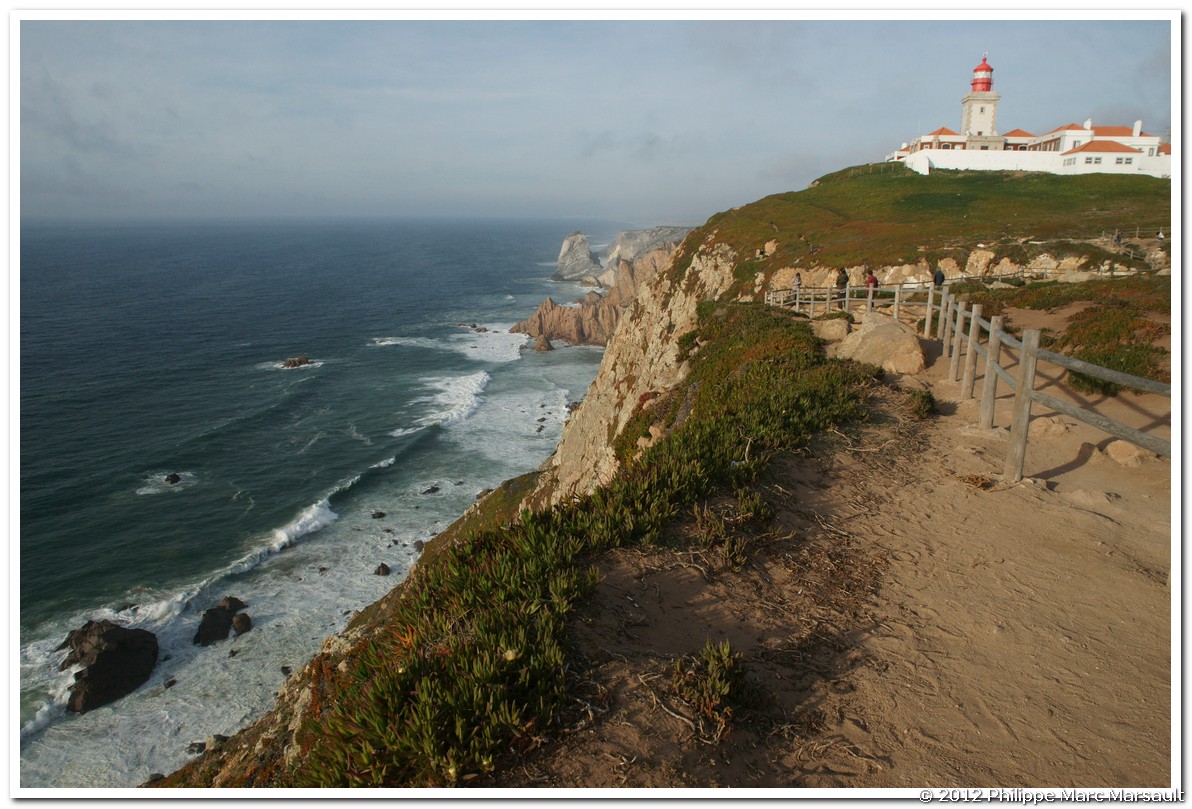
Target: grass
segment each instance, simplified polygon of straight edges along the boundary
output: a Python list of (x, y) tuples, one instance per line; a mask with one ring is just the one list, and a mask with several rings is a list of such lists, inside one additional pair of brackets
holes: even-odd
[[(859, 396), (878, 371), (870, 366), (825, 359), (806, 321), (759, 305), (725, 304), (703, 308), (687, 380), (673, 391), (639, 403), (632, 424), (622, 435), (628, 460), (615, 480), (576, 502), (506, 520), (478, 508), (426, 564), (419, 564), (392, 601), (383, 629), (356, 645), (338, 667), (321, 666), (300, 738), (301, 754), (296, 764), (269, 775), (270, 786), (433, 786), (463, 784), (492, 770), (501, 754), (533, 747), (553, 728), (567, 703), (569, 660), (566, 626), (570, 614), (598, 582), (593, 563), (610, 548), (668, 543), (667, 525), (718, 491), (735, 491), (732, 521), (764, 521), (773, 515), (750, 487), (776, 451), (804, 444), (816, 432), (862, 415)], [(736, 662), (729, 651), (707, 649), (688, 679), (709, 709), (711, 727), (722, 732), (732, 694)], [(722, 516), (704, 511), (702, 531), (730, 564), (744, 553)], [(646, 451), (637, 451), (635, 430), (653, 424), (663, 427), (665, 436)]]
[[(1005, 256), (1021, 264), (1042, 253), (1088, 256), (1091, 262), (1122, 258), (1083, 241), (1127, 225), (1159, 226), (1170, 222), (1171, 181), (1148, 177), (1091, 174), (1070, 177), (1030, 172), (937, 172), (923, 177), (901, 166), (888, 165), (870, 174), (865, 167), (855, 167), (822, 177), (806, 190), (773, 195), (745, 206), (716, 214), (686, 238), (673, 269), (684, 273), (700, 247), (725, 242), (742, 258), (735, 270), (735, 293), (750, 287), (757, 272), (769, 274), (782, 267), (893, 265), (954, 258), (962, 265), (979, 242), (995, 253), (995, 262)], [(778, 241), (774, 254), (755, 259), (756, 250), (770, 240)]]

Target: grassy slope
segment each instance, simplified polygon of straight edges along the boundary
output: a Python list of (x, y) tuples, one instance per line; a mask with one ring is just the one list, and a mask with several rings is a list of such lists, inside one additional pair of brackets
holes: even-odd
[[(736, 491), (743, 500), (771, 453), (799, 445), (817, 431), (858, 415), (859, 390), (872, 383), (873, 369), (824, 359), (807, 325), (786, 313), (751, 305), (702, 303), (698, 334), (679, 337), (692, 352), (692, 374), (678, 389), (643, 404), (617, 442), (624, 459), (635, 454), (637, 436), (657, 422), (670, 434), (625, 468), (613, 482), (580, 502), (533, 515), (512, 513), (533, 476), (513, 480), (429, 547), (423, 561), (406, 582), (352, 622), (372, 628), (344, 657), (318, 659), (310, 668), (313, 702), (299, 737), (300, 755), (287, 763), (279, 747), (261, 742), (249, 765), (222, 781), (234, 786), (431, 785), (462, 782), (491, 768), (497, 752), (523, 746), (549, 731), (568, 693), (566, 620), (594, 584), (590, 565), (608, 548), (664, 542), (667, 522), (718, 490)], [(1169, 222), (1170, 183), (1146, 178), (936, 174), (929, 179), (896, 171), (883, 174), (829, 175), (804, 192), (776, 195), (715, 217), (690, 235), (673, 271), (686, 272), (696, 245), (724, 241), (746, 256), (773, 237), (780, 245), (763, 270), (794, 263), (895, 263), (997, 237), (1073, 239), (1110, 227)], [(163, 782), (161, 786), (205, 786), (220, 768), (219, 758), (207, 754)], [(243, 740), (254, 744), (261, 732), (248, 730)]]
[[(1143, 176), (1087, 175), (1070, 177), (1022, 172), (938, 172), (926, 177), (892, 165), (872, 174), (859, 167), (827, 175), (805, 190), (773, 195), (746, 206), (713, 215), (704, 227), (690, 234), (683, 247), (683, 255), (692, 256), (694, 247), (710, 239), (730, 244), (742, 257), (750, 257), (769, 240), (777, 240), (777, 252), (762, 259), (746, 260), (739, 277), (752, 279), (755, 272), (769, 272), (785, 266), (854, 266), (867, 262), (874, 266), (933, 261), (949, 256), (962, 261), (979, 242), (1003, 255), (1020, 259), (1061, 243), (1095, 238), (1104, 230), (1123, 229), (1129, 236), (1137, 226), (1149, 234), (1159, 227), (1170, 228), (1171, 181)], [(1081, 245), (1081, 253), (1096, 253), (1087, 245)], [(1033, 240), (1049, 245), (1029, 245)]]

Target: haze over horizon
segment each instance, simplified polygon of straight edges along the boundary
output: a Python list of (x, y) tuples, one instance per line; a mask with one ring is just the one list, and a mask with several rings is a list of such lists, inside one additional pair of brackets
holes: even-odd
[(702, 224), (711, 214), (779, 192), (801, 189), (818, 176), (851, 165), (880, 161), (902, 143), (942, 126), (957, 129), (972, 70), (986, 53), (994, 70), (999, 132), (1021, 127), (1038, 135), (1072, 122), (1129, 125), (1141, 118), (1145, 131), (1170, 139), (1172, 122), (1171, 20), (1139, 21), (464, 21), (53, 21), (20, 19), (20, 207), (22, 219), (389, 216), (586, 217), (647, 224)]

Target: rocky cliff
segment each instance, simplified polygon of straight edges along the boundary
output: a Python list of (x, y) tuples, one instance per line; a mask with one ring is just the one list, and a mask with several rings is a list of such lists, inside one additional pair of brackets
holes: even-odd
[(629, 307), (625, 311), (607, 349), (599, 371), (584, 400), (565, 427), (558, 450), (547, 463), (537, 491), (527, 500), (528, 504), (558, 503), (576, 493), (586, 493), (609, 479), (618, 467), (611, 441), (621, 432), (642, 396), (673, 387), (686, 376), (690, 368), (681, 355), (678, 339), (695, 328), (698, 305), (701, 301), (717, 299), (731, 287), (737, 254), (724, 244), (708, 243), (700, 246), (685, 273), (673, 265), (643, 283)]
[[(617, 258), (618, 272), (627, 265), (633, 271), (612, 279), (608, 299), (634, 292), (611, 332), (601, 367), (585, 398), (567, 424), (556, 452), (537, 473), (508, 483), (474, 507), (474, 517), (496, 524), (515, 518), (518, 508), (560, 503), (590, 491), (613, 478), (619, 465), (612, 443), (623, 432), (640, 403), (681, 383), (691, 371), (687, 358), (701, 303), (759, 297), (768, 289), (783, 287), (800, 270), (806, 284), (828, 283), (834, 268), (819, 260), (801, 264), (785, 260), (783, 250), (799, 241), (806, 219), (781, 219), (760, 203), (716, 216), (681, 248), (632, 259)], [(285, 682), (275, 709), (246, 730), (212, 748), (183, 771), (160, 782), (164, 786), (290, 786), (326, 733), (323, 714), (349, 689), (369, 689), (373, 677), (359, 652), (372, 637), (402, 638), (386, 621), (406, 593), (401, 586), (354, 618), (348, 631), (327, 640), (321, 654)], [(934, 263), (943, 263), (949, 271), (1003, 267), (1003, 260), (1026, 263), (1019, 245), (1008, 243), (985, 254), (972, 247), (927, 261), (886, 260), (874, 250), (869, 254), (883, 281), (924, 279)], [(430, 543), (410, 580), (434, 567), (466, 531), (452, 529)], [(572, 233), (562, 252), (592, 259), (586, 238)], [(562, 307), (549, 300), (538, 325), (544, 326), (558, 310), (583, 310), (583, 306)], [(1102, 255), (1080, 248), (1064, 248), (1063, 255), (1093, 255), (1081, 264), (1101, 263)], [(716, 317), (717, 308), (704, 305), (704, 313)], [(506, 653), (505, 661), (517, 660), (516, 651)], [(817, 207), (799, 216), (820, 215)], [(954, 266), (944, 262), (955, 253)], [(467, 527), (467, 514), (458, 524)]]
[[(623, 309), (633, 298), (640, 285), (657, 274), (660, 269), (668, 265), (672, 255), (690, 228), (661, 227), (648, 230), (622, 232), (609, 248), (609, 267), (594, 280), (608, 291), (603, 295), (592, 292), (573, 305), (559, 305), (549, 297), (530, 318), (514, 326), (511, 331), (579, 345), (606, 345), (615, 329)], [(560, 269), (552, 278), (558, 278), (566, 255), (568, 266), (578, 268), (583, 262), (577, 257), (587, 249), (587, 238), (574, 232), (564, 242), (560, 258)]]
[(551, 276), (552, 280), (565, 281), (583, 281), (587, 279), (594, 285), (596, 277), (602, 273), (603, 268), (592, 252), (586, 235), (579, 231), (569, 234), (564, 240), (557, 261), (555, 273)]

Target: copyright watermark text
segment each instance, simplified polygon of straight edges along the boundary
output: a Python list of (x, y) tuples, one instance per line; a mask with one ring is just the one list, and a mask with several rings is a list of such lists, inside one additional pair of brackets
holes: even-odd
[(1078, 802), (1100, 803), (1139, 802), (1143, 803), (1184, 802), (1184, 793), (1182, 789), (1155, 790), (1123, 789), (1034, 789), (960, 788), (924, 789), (920, 791), (919, 800), (924, 803), (935, 801), (943, 803), (984, 802), (999, 802), (1026, 805)]

